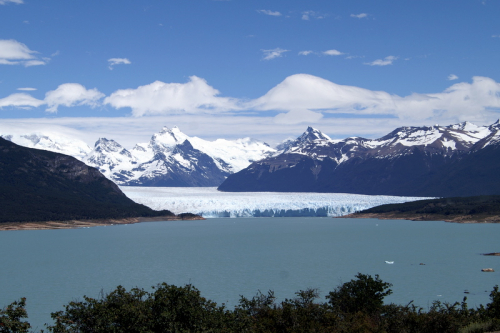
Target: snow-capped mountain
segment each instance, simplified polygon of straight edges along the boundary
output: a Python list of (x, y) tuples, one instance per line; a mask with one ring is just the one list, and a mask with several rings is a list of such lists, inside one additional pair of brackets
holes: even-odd
[(25, 147), (46, 150), (72, 156), (80, 160), (81, 160), (92, 150), (84, 141), (66, 136), (61, 134), (36, 132), (34, 133), (25, 134), (11, 133), (0, 133), (0, 137)]
[(22, 134), (0, 133), (2, 137), (13, 142), (26, 147), (48, 150), (61, 153), (75, 157), (89, 165), (97, 168), (109, 179), (120, 185), (163, 186), (219, 186), (227, 176), (244, 168), (253, 162), (274, 154), (277, 151), (261, 141), (248, 138), (233, 140), (220, 139), (213, 141), (209, 141), (196, 137), (189, 137), (176, 127), (171, 128), (163, 127), (160, 132), (153, 134), (149, 142), (136, 144), (132, 149), (128, 150), (113, 139), (101, 138), (96, 142), (93, 149), (82, 141), (56, 133), (34, 133)]
[(217, 186), (229, 175), (246, 167), (252, 162), (264, 158), (276, 151), (263, 142), (248, 138), (231, 141), (220, 139), (212, 142), (195, 137), (189, 137), (176, 127), (171, 128), (165, 127), (159, 132), (154, 134), (148, 143), (139, 143), (129, 151), (113, 140), (99, 139), (94, 148), (84, 159), (87, 164), (97, 168), (110, 179), (121, 185), (162, 186)]
[(260, 191), (327, 192), (398, 195), (433, 196), (466, 195), (500, 193), (500, 122), (487, 126), (477, 126), (468, 122), (447, 126), (401, 127), (378, 139), (369, 139), (353, 137), (342, 140), (333, 140), (318, 130), (310, 127), (297, 139), (286, 144), (273, 156), (251, 164), (248, 168), (229, 176), (218, 189), (224, 191)]
[(366, 155), (375, 156), (379, 158), (393, 157), (411, 152), (416, 147), (424, 151), (431, 153), (450, 155), (454, 153), (468, 151), (477, 143), (490, 137), (485, 143), (498, 140), (500, 124), (497, 122), (489, 126), (477, 126), (468, 122), (448, 126), (412, 127), (401, 127), (378, 139), (368, 139), (357, 137), (350, 137), (343, 140), (333, 140), (319, 130), (309, 127), (301, 136), (282, 147), (278, 154), (299, 154), (321, 159), (328, 157), (339, 163), (344, 162), (351, 158)]

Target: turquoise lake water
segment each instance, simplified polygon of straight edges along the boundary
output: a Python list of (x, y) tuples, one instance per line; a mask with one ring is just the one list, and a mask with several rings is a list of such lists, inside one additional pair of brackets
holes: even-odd
[[(84, 295), (97, 298), (101, 290), (108, 292), (120, 284), (128, 288), (137, 286), (147, 289), (161, 282), (178, 285), (191, 283), (201, 291), (202, 296), (232, 308), (238, 303), (239, 295), (251, 297), (259, 290), (266, 292), (271, 288), (279, 299), (294, 297), (294, 292), (308, 288), (318, 288), (322, 297), (341, 283), (349, 281), (359, 272), (372, 275), (379, 274), (382, 280), (393, 284), (393, 294), (385, 301), (405, 304), (414, 299), (415, 304), (426, 308), (435, 300), (451, 302), (460, 301), (467, 295), (469, 307), (489, 303), (489, 293), (495, 284), (500, 284), (500, 257), (482, 257), (481, 253), (500, 252), (500, 224), (456, 224), (441, 222), (423, 222), (365, 219), (299, 218), (239, 218), (235, 219), (210, 219), (202, 221), (182, 221), (158, 222), (80, 229), (0, 232), (0, 307), (4, 306), (21, 297), (27, 297), (29, 320), (38, 329), (43, 329), (43, 323), (50, 322), (50, 313), (63, 309), (63, 305)], [(483, 273), (481, 268), (495, 268), (495, 273)]]

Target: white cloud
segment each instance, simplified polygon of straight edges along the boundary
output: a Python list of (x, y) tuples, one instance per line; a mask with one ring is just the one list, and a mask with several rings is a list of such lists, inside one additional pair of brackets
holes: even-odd
[(359, 58), (363, 58), (366, 56), (362, 56), (350, 55), (351, 56), (346, 56), (345, 59), (354, 59)]
[(39, 52), (30, 50), (26, 45), (15, 40), (11, 39), (12, 40), (0, 40), (0, 64), (7, 65), (23, 65), (26, 67), (40, 65), (45, 65), (50, 59), (46, 58), (42, 61), (33, 56)]
[(365, 13), (362, 13), (358, 14), (352, 14), (349, 16), (360, 19), (363, 18), (365, 18), (369, 15)]
[(315, 11), (305, 11), (303, 12), (302, 13), (302, 20), (309, 20), (312, 18), (318, 19), (322, 19), (325, 18), (326, 15), (320, 13)]
[[(105, 99), (104, 103), (115, 108), (131, 108), (133, 117), (105, 118), (58, 118), (27, 120), (17, 119), (13, 120), (3, 119), (0, 125), (13, 124), (23, 121), (43, 124), (62, 125), (81, 130), (94, 141), (100, 136), (116, 139), (121, 143), (131, 144), (147, 141), (148, 137), (165, 125), (169, 126), (178, 125), (188, 134), (211, 138), (234, 138), (250, 136), (273, 143), (291, 135), (297, 136), (304, 131), (306, 125), (314, 125), (329, 135), (333, 133), (336, 138), (355, 135), (369, 137), (378, 137), (399, 126), (443, 124), (451, 124), (466, 120), (479, 124), (490, 124), (497, 119), (500, 108), (500, 84), (487, 77), (474, 77), (471, 82), (460, 82), (452, 85), (444, 91), (435, 93), (416, 93), (406, 96), (400, 96), (381, 91), (374, 91), (360, 87), (341, 85), (309, 74), (297, 74), (288, 77), (261, 97), (248, 101), (218, 96), (219, 92), (200, 78), (193, 77), (185, 84), (156, 82), (134, 89), (118, 90)], [(89, 90), (78, 84), (63, 84), (53, 91), (46, 94), (45, 100), (39, 100), (25, 93), (13, 94), (0, 100), (0, 107), (31, 108), (47, 104), (51, 112), (60, 105), (72, 106), (79, 105), (98, 106), (103, 95), (95, 89)]]
[(42, 100), (39, 100), (26, 93), (16, 93), (8, 96), (4, 98), (0, 99), (0, 108), (7, 107), (14, 107), (26, 109), (27, 108), (38, 107), (46, 103)]
[(0, 40), (0, 58), (2, 59), (21, 60), (34, 59), (33, 53), (37, 53), (29, 49), (26, 45), (15, 40)]
[(86, 89), (83, 85), (76, 83), (66, 83), (60, 85), (57, 89), (47, 92), (44, 100), (48, 107), (45, 111), (52, 112), (57, 112), (59, 105), (70, 107), (75, 106), (87, 105), (91, 107), (95, 107), (99, 104), (99, 100), (106, 96), (96, 89)]
[(274, 122), (277, 124), (284, 124), (288, 125), (295, 124), (301, 124), (299, 123), (307, 124), (316, 123), (323, 118), (322, 113), (313, 111), (306, 109), (293, 109), (288, 112), (279, 114), (274, 117)]
[(278, 11), (274, 11), (268, 10), (261, 9), (263, 10), (257, 10), (257, 12), (262, 13), (266, 15), (273, 16), (279, 16), (283, 15)]
[(154, 82), (148, 85), (141, 86), (136, 89), (125, 89), (116, 91), (104, 100), (104, 103), (112, 106), (116, 108), (123, 108), (127, 107), (131, 108), (134, 116), (186, 113), (194, 114), (201, 113), (215, 113), (238, 109), (235, 100), (223, 97), (218, 97), (219, 91), (207, 84), (206, 80), (192, 75), (188, 83), (166, 83), (159, 81)]
[(448, 77), (448, 80), (457, 80), (459, 77), (458, 76), (454, 74), (450, 74)]
[(289, 50), (282, 49), (280, 48), (275, 48), (277, 49), (266, 50), (262, 50), (263, 54), (264, 52), (264, 56), (263, 60), (270, 60), (278, 57), (282, 57), (282, 54), (289, 51)]
[(339, 85), (327, 80), (314, 76), (306, 74), (297, 74), (288, 77), (283, 81), (268, 92), (263, 96), (250, 102), (247, 106), (250, 109), (265, 110), (283, 110), (288, 111), (294, 109), (335, 109), (340, 108), (345, 109), (349, 109), (359, 101), (363, 101), (368, 104), (375, 105), (381, 100), (386, 100), (391, 98), (390, 94), (383, 92), (376, 92), (361, 88), (350, 86)]
[(23, 0), (0, 0), (0, 5), (4, 5), (10, 3), (22, 4), (24, 3)]
[(44, 60), (45, 61), (39, 60), (29, 60), (25, 62), (24, 61), (24, 66), (27, 67), (43, 65), (46, 65), (48, 61), (45, 57)]
[(333, 49), (331, 50), (329, 50), (322, 52), (324, 55), (336, 56), (344, 54), (344, 53), (341, 52), (337, 50)]
[(35, 91), (38, 89), (34, 88), (28, 87), (25, 87), (21, 88), (17, 88), (17, 90), (24, 91)]
[(366, 65), (377, 66), (382, 66), (391, 65), (394, 61), (398, 59), (398, 57), (394, 56), (388, 56), (383, 59), (378, 59), (372, 62), (366, 63), (365, 63)]
[(500, 38), (500, 35), (492, 35), (493, 38)]
[(108, 58), (109, 68), (111, 71), (113, 68), (113, 66), (123, 64), (131, 64), (130, 60), (126, 58), (110, 58), (109, 60)]
[(314, 52), (310, 50), (304, 50), (306, 51), (301, 51), (297, 54), (306, 56), (312, 53)]
[(304, 74), (297, 74), (287, 78), (263, 96), (247, 103), (245, 107), (249, 109), (264, 110), (279, 110), (288, 111), (300, 109), (328, 114), (330, 113), (364, 115), (386, 115), (403, 119), (417, 120), (434, 119), (450, 119), (450, 123), (464, 119), (491, 119), (499, 116), (491, 110), (500, 110), (500, 84), (489, 78), (483, 77), (474, 77), (472, 83), (457, 83), (440, 93), (424, 94), (412, 94), (408, 96), (402, 97), (381, 91), (373, 91), (359, 87), (340, 85), (315, 76)]

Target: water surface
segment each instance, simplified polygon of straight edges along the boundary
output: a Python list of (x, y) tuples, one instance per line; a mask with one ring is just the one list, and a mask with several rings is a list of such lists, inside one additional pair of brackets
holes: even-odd
[[(23, 231), (0, 231), (0, 307), (22, 297), (27, 297), (29, 320), (41, 329), (43, 323), (50, 321), (50, 313), (63, 309), (63, 305), (84, 295), (97, 298), (101, 290), (110, 291), (120, 284), (128, 288), (138, 286), (146, 289), (161, 282), (178, 285), (191, 283), (200, 290), (203, 296), (233, 308), (237, 304), (240, 294), (250, 298), (259, 290), (265, 292), (271, 288), (279, 298), (292, 298), (296, 291), (307, 288), (318, 288), (323, 297), (341, 283), (351, 280), (356, 273), (379, 274), (382, 280), (393, 283), (394, 294), (385, 300), (402, 304), (413, 300), (418, 305), (427, 307), (435, 300), (453, 302), (462, 300), (468, 290), (469, 305), (487, 304), (493, 286), (499, 282), (500, 257), (487, 257), (479, 254), (499, 251), (500, 224), (456, 224), (441, 222), (423, 222), (364, 219), (298, 218), (242, 218), (238, 219), (211, 219), (203, 221), (182, 221), (156, 222), (81, 229)], [(481, 268), (494, 267), (495, 273), (482, 273)], [(395, 262), (391, 266), (385, 260)]]

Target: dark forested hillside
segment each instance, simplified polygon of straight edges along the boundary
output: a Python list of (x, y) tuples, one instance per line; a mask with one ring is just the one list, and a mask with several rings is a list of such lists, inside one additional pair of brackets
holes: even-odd
[(88, 166), (72, 157), (52, 152), (21, 147), (0, 137), (0, 222), (57, 221), (79, 219), (95, 219), (160, 216), (173, 214), (168, 211), (154, 211), (147, 207), (136, 203), (131, 200), (122, 193), (118, 186), (106, 178), (96, 169)]
[(399, 219), (424, 220), (441, 220), (453, 222), (500, 222), (500, 195), (490, 195), (488, 196), (458, 197), (453, 197), (437, 199), (423, 200), (398, 204), (388, 204), (375, 207), (349, 215), (348, 217), (358, 218), (363, 217), (392, 218)]

